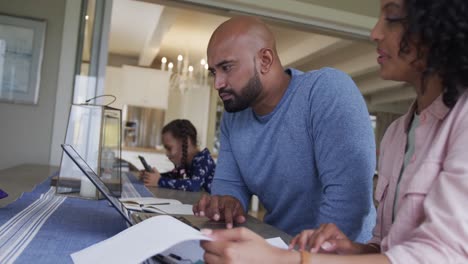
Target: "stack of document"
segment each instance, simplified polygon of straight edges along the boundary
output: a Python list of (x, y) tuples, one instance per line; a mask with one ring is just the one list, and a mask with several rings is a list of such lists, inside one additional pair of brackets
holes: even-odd
[(152, 197), (135, 197), (131, 198), (121, 198), (120, 200), (123, 204), (128, 210), (150, 212), (162, 214), (192, 215), (193, 216), (192, 205), (188, 204), (182, 204), (180, 201), (172, 199), (167, 199)]
[(140, 263), (155, 255), (166, 251), (173, 246), (185, 242), (193, 241), (197, 247), (184, 247), (188, 254), (195, 262), (202, 259), (204, 251), (200, 248), (198, 240), (212, 240), (205, 236), (195, 229), (170, 216), (164, 215), (149, 218), (121, 232), (114, 236), (94, 245), (80, 251), (76, 252), (71, 255), (73, 262), (77, 264), (94, 263), (111, 263), (115, 264)]
[[(203, 263), (203, 250), (200, 246), (200, 240), (212, 240), (211, 238), (204, 235), (199, 231), (172, 217), (164, 215), (149, 218), (125, 230), (114, 236), (94, 245), (72, 254), (72, 259), (75, 264), (100, 263), (126, 264), (131, 263), (140, 263), (153, 256), (159, 261), (164, 258), (166, 263)], [(266, 240), (272, 245), (280, 248), (287, 249), (287, 245), (279, 237)]]

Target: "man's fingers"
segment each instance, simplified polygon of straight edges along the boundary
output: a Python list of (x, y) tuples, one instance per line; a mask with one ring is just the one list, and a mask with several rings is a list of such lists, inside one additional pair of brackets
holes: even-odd
[(245, 222), (245, 214), (239, 201), (235, 198), (231, 196), (220, 196), (216, 195), (212, 196), (204, 195), (197, 204), (192, 207), (194, 214), (202, 216), (204, 215), (213, 220), (216, 221), (224, 220), (226, 223), (228, 228), (233, 228), (233, 222), (240, 223)]
[(224, 210), (223, 214), (226, 224), (226, 226), (228, 229), (233, 227), (234, 222), (238, 223), (242, 223), (245, 222), (245, 217), (243, 208), (241, 204), (237, 199), (233, 197), (228, 196), (223, 199), (223, 201), (222, 205), (220, 205), (221, 210)]
[(206, 216), (215, 221), (219, 221), (221, 218), (219, 211), (220, 211), (219, 207), (219, 203), (220, 197), (218, 196), (213, 196), (211, 199), (209, 206), (205, 213), (206, 215)]
[(194, 205), (193, 210), (194, 210), (194, 214), (198, 216), (204, 216), (211, 199), (209, 195), (204, 194), (197, 204), (198, 205)]
[(196, 204), (193, 204), (192, 208), (192, 212), (193, 212), (195, 216), (199, 216), (199, 210), (198, 203), (194, 203)]
[(200, 216), (201, 206), (200, 204), (202, 199), (204, 198), (202, 197), (197, 203), (193, 204), (192, 210), (195, 216)]
[(240, 203), (237, 199), (229, 197), (225, 199), (224, 208), (224, 215), (227, 229), (228, 228), (229, 229), (233, 227), (233, 222), (236, 221), (237, 223), (237, 217), (244, 214), (240, 208)]
[(231, 229), (233, 226), (233, 215), (234, 207), (233, 209), (232, 205), (228, 205), (224, 207), (224, 219), (226, 224), (226, 228)]
[(235, 218), (235, 222), (239, 224), (241, 224), (245, 222), (246, 220), (245, 215), (243, 214), (241, 215), (237, 215)]
[(235, 209), (233, 214), (233, 218), (236, 223), (240, 224), (246, 222), (245, 213), (242, 206), (238, 200), (235, 200)]

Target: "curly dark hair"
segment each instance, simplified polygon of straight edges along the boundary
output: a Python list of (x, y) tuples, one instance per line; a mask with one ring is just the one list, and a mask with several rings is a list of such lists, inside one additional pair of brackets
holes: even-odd
[(188, 166), (187, 162), (188, 154), (188, 139), (190, 139), (194, 145), (197, 145), (197, 133), (196, 129), (192, 123), (188, 120), (184, 119), (175, 119), (164, 126), (162, 130), (162, 134), (169, 132), (171, 133), (173, 137), (182, 141), (182, 151), (181, 168), (178, 169), (184, 169), (187, 173)]
[(400, 53), (408, 53), (410, 48), (410, 44), (416, 43), (417, 59), (421, 59), (426, 56), (427, 69), (425, 71), (422, 78), (423, 86), (427, 77), (434, 74), (438, 74), (441, 78), (444, 86), (443, 95), (443, 101), (446, 106), (450, 108), (454, 106), (460, 95), (467, 89), (468, 83), (468, 0), (405, 0), (405, 7), (407, 14), (404, 23), (405, 28), (400, 45)]

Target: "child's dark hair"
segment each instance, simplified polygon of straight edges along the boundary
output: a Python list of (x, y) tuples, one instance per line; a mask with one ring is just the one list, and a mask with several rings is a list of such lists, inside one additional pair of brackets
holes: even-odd
[(182, 141), (182, 150), (181, 169), (187, 169), (188, 147), (188, 139), (190, 139), (194, 145), (197, 145), (197, 133), (196, 129), (190, 121), (185, 119), (175, 119), (169, 123), (164, 126), (162, 130), (162, 134), (169, 132), (171, 133), (173, 137)]

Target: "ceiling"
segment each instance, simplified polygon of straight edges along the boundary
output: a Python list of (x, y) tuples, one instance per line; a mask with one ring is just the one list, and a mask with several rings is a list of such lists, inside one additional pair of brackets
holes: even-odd
[(367, 16), (376, 17), (378, 16), (380, 5), (380, 1), (376, 0), (359, 0), (358, 5), (356, 1), (342, 0), (298, 0), (299, 2), (303, 2), (308, 4), (312, 4), (334, 9), (345, 11)]
[[(276, 37), (278, 52), (283, 65), (307, 71), (327, 66), (337, 68), (349, 74), (355, 81), (365, 98), (371, 112), (404, 112), (415, 97), (413, 90), (400, 83), (381, 80), (378, 76), (375, 47), (371, 41), (361, 37), (351, 37), (345, 34), (323, 34), (324, 30), (317, 30), (306, 21), (300, 14), (305, 7), (314, 7), (310, 10), (320, 10), (317, 16), (324, 15), (318, 22), (336, 23), (338, 29), (346, 21), (367, 34), (378, 13), (379, 1), (371, 0), (360, 0), (360, 5), (356, 5), (354, 1), (330, 0), (289, 0), (292, 4), (291, 9), (295, 10), (297, 20), (292, 23), (285, 23), (285, 19), (295, 14), (289, 9), (277, 19), (266, 19)], [(131, 0), (113, 0), (109, 46), (111, 56), (119, 55), (134, 58), (140, 66), (160, 67), (160, 59), (164, 56), (174, 63), (178, 54), (189, 58), (191, 64), (195, 65), (206, 56), (206, 48), (211, 34), (217, 26), (237, 12), (226, 12), (223, 5), (230, 5), (234, 2), (245, 3), (245, 8), (260, 8), (254, 5), (255, 1), (231, 0), (210, 1), (219, 6), (223, 12), (204, 8), (200, 9), (198, 5), (175, 5), (165, 6), (160, 4), (184, 2), (202, 2), (193, 0), (180, 1), (148, 0), (139, 1)], [(267, 3), (274, 7), (273, 1)], [(335, 16), (323, 14), (329, 12)], [(270, 14), (262, 14), (263, 18)]]

